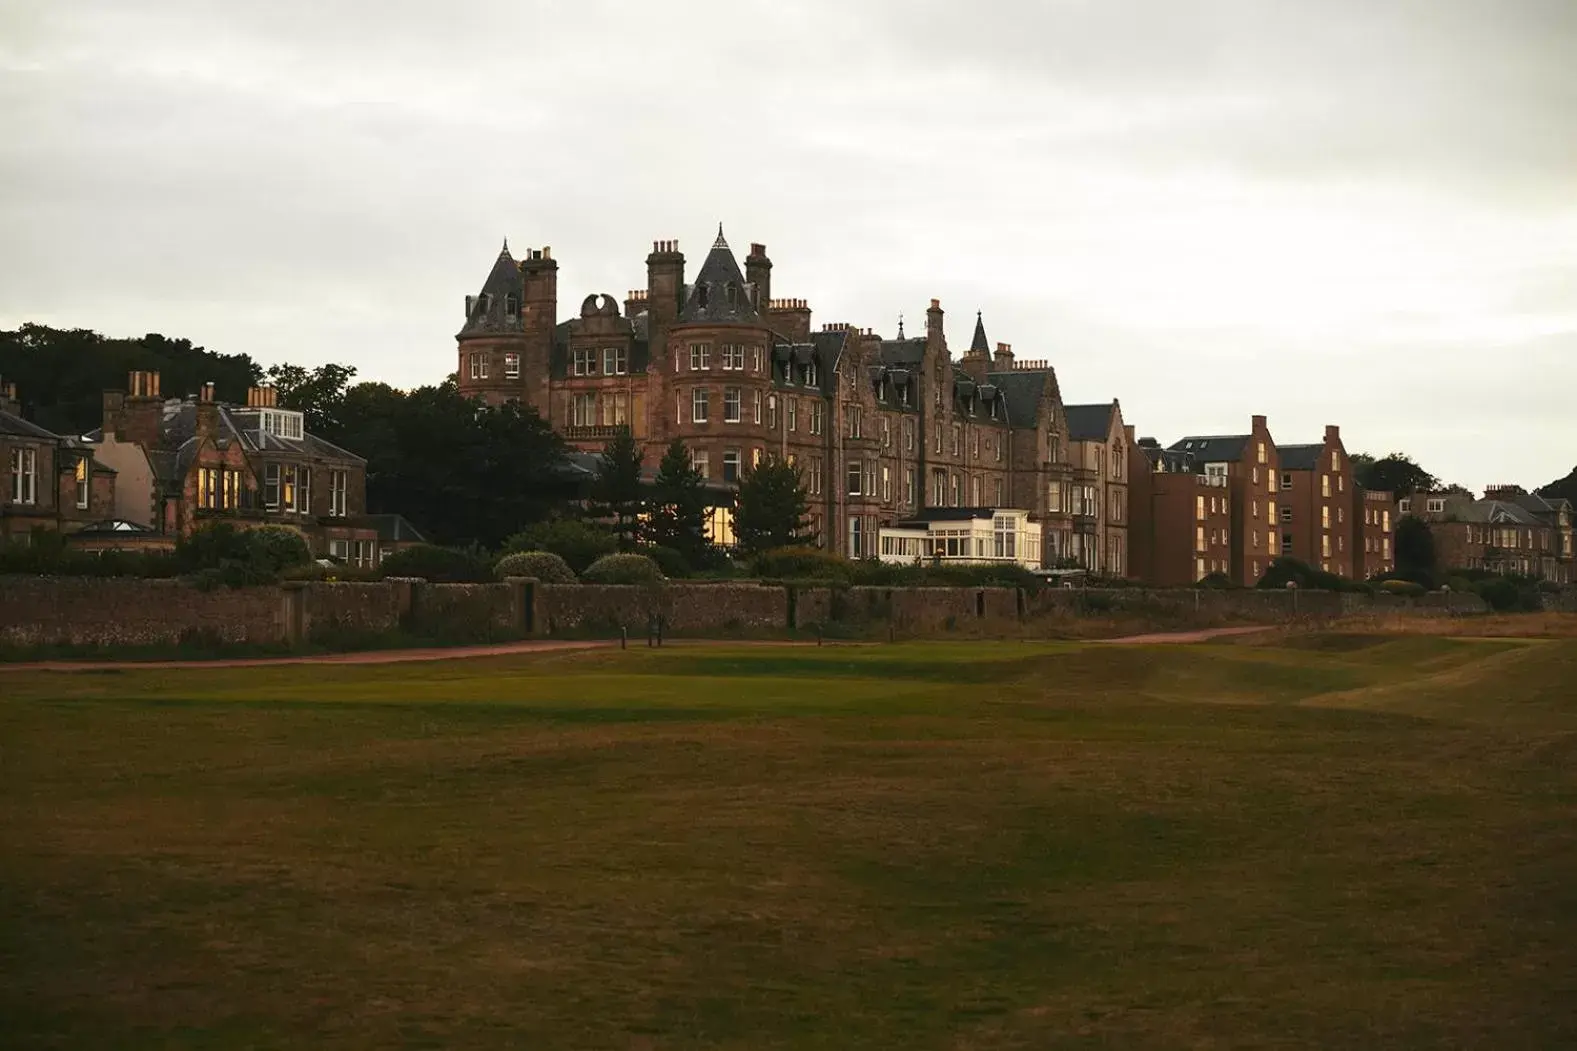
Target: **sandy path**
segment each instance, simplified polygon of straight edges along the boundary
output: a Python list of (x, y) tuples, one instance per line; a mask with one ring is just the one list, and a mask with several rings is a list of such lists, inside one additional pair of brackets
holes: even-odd
[[(356, 652), (281, 657), (172, 661), (47, 661), (20, 663), (0, 663), (0, 671), (86, 671), (203, 668), (225, 669), (295, 665), (377, 665), (614, 648), (618, 640), (530, 640), (502, 644)], [(1109, 644), (1145, 644), (1194, 643), (1214, 638), (1269, 630), (1265, 625), (1150, 634), (1087, 641)], [(811, 646), (816, 643), (780, 640), (752, 642), (748, 641), (683, 639), (666, 641), (664, 647), (706, 645)], [(848, 645), (840, 641), (832, 645)]]

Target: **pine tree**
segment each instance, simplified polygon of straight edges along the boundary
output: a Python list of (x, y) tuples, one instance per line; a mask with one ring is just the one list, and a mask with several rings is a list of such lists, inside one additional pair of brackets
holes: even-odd
[(703, 478), (693, 465), (689, 451), (677, 437), (670, 443), (661, 460), (651, 496), (649, 521), (645, 533), (649, 543), (679, 552), (692, 567), (704, 564), (709, 546), (706, 528), (708, 502)]
[(756, 554), (779, 547), (814, 543), (809, 514), (809, 505), (802, 477), (796, 467), (770, 455), (759, 464), (747, 469), (741, 479), (736, 496), (734, 527), (737, 542), (744, 554)]
[(607, 443), (602, 454), (599, 473), (591, 493), (592, 514), (612, 519), (612, 528), (621, 551), (634, 550), (640, 512), (644, 502), (641, 487), (641, 473), (643, 465), (643, 454), (629, 427), (621, 426), (614, 438)]

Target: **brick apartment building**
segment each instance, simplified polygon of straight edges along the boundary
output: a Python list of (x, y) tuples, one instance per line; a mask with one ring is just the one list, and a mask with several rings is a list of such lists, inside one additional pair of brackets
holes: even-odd
[(77, 528), (112, 512), (116, 472), (96, 462), (90, 449), (77, 439), (55, 434), (23, 418), (14, 382), (0, 384), (0, 463), (6, 470), (4, 489), (0, 491), (0, 541), (27, 541), (35, 529), (55, 530)]
[(1129, 574), (1129, 498), (1127, 436), (1119, 402), (1115, 400), (1108, 404), (1065, 405), (1073, 473), (1071, 483), (1073, 531), (1069, 557), (1085, 568), (1118, 578)]
[[(710, 484), (733, 485), (745, 468), (770, 453), (795, 463), (805, 479), (822, 545), (856, 556), (876, 556), (880, 530), (929, 508), (996, 507), (1028, 510), (1040, 524), (1045, 565), (1072, 557), (1100, 566), (1100, 515), (1076, 531), (1072, 442), (1056, 376), (1047, 363), (1018, 361), (1009, 344), (990, 344), (978, 314), (970, 348), (956, 361), (949, 351), (942, 305), (931, 299), (923, 335), (906, 336), (901, 319), (892, 339), (841, 321), (814, 329), (808, 300), (773, 296), (771, 263), (762, 244), (753, 244), (742, 269), (720, 230), (693, 280), (686, 280), (686, 260), (676, 241), (656, 241), (646, 260), (646, 284), (619, 301), (606, 293), (585, 296), (576, 319), (557, 321), (557, 264), (549, 248), (532, 249), (517, 261), (504, 244), (478, 294), (465, 297), (465, 323), (456, 337), (460, 389), (495, 403), (512, 400), (536, 409), (573, 447), (595, 453), (622, 424), (630, 427), (653, 464), (671, 439), (681, 438)], [(1077, 484), (1095, 487), (1102, 508), (1120, 483), (1086, 473)], [(1125, 464), (1125, 455), (1108, 451), (1103, 460)]]
[[(1190, 436), (1177, 440), (1167, 451), (1186, 455), (1192, 468), (1205, 475), (1222, 479), (1230, 505), (1231, 524), (1226, 573), (1233, 584), (1253, 587), (1280, 552), (1279, 517), (1279, 452), (1263, 415), (1253, 415), (1249, 433), (1223, 436)], [(1157, 529), (1182, 528), (1174, 519), (1158, 520)], [(1190, 526), (1197, 532), (1197, 520)]]
[(1359, 492), (1352, 478), (1350, 460), (1341, 441), (1339, 426), (1327, 425), (1321, 444), (1281, 445), (1279, 452), (1280, 481), (1279, 518), (1280, 554), (1348, 579), (1358, 577), (1354, 567), (1362, 561), (1350, 547), (1353, 531), (1348, 520), (1356, 505), (1353, 497)]
[(1191, 451), (1163, 449), (1153, 437), (1133, 441), (1134, 428), (1129, 427), (1129, 530), (1132, 575), (1148, 583), (1163, 586), (1188, 586), (1216, 573), (1231, 575), (1233, 561), (1232, 530), (1232, 499), (1227, 476), (1219, 472), (1206, 473)]
[(1574, 560), (1573, 515), (1571, 503), (1564, 499), (1546, 499), (1514, 485), (1490, 486), (1481, 500), (1469, 494), (1422, 491), (1397, 502), (1397, 515), (1415, 515), (1430, 524), (1439, 565), (1447, 569), (1477, 569), (1505, 575), (1533, 576), (1561, 584), (1577, 582), (1577, 564)]
[(1364, 580), (1395, 570), (1394, 543), (1394, 494), (1388, 491), (1378, 491), (1359, 488), (1354, 493), (1354, 511), (1352, 541), (1354, 579)]
[(114, 471), (114, 519), (125, 524), (127, 534), (175, 539), (210, 521), (232, 521), (239, 525), (281, 525), (301, 532), (315, 556), (333, 556), (353, 565), (372, 566), (378, 560), (379, 524), (365, 517), (365, 460), (305, 431), (301, 412), (277, 406), (272, 388), (251, 388), (245, 407), (216, 402), (211, 383), (192, 398), (164, 398), (158, 372), (131, 372), (128, 392), (105, 392), (103, 427), (83, 437), (92, 458)]

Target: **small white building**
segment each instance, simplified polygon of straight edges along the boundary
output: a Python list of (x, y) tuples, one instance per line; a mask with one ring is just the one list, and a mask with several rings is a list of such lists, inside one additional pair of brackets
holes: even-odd
[(918, 563), (967, 564), (1012, 563), (1033, 569), (1040, 569), (1041, 525), (1030, 521), (1026, 510), (983, 508), (933, 508), (879, 531), (879, 559), (884, 562), (902, 564)]

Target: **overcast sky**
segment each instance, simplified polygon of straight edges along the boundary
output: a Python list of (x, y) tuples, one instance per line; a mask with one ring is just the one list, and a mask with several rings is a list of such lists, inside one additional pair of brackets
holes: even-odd
[(809, 298), (816, 318), (892, 332), (902, 311), (918, 331), (929, 298), (941, 298), (955, 354), (967, 347), (977, 308), (992, 339), (1055, 365), (1068, 402), (1119, 400), (1141, 434), (1238, 433), (1261, 411), (1281, 444), (1319, 441), (1324, 423), (1340, 423), (1349, 452), (1407, 450), (1437, 474), (1477, 489), (1500, 480), (1542, 485), (1577, 463), (1577, 3), (1570, 0), (1094, 0), (1054, 2), (477, 2), (0, 0), (0, 327), (32, 321), (130, 336), (155, 331), (269, 363), (340, 361), (399, 386), (435, 382), (453, 369), (465, 294), (476, 292), (505, 236), (516, 250), (549, 244), (560, 263), (560, 317), (572, 316), (584, 294), (641, 287), (651, 241), (678, 238), (694, 273), (721, 221), (741, 257), (752, 240), (768, 244), (776, 295)]

